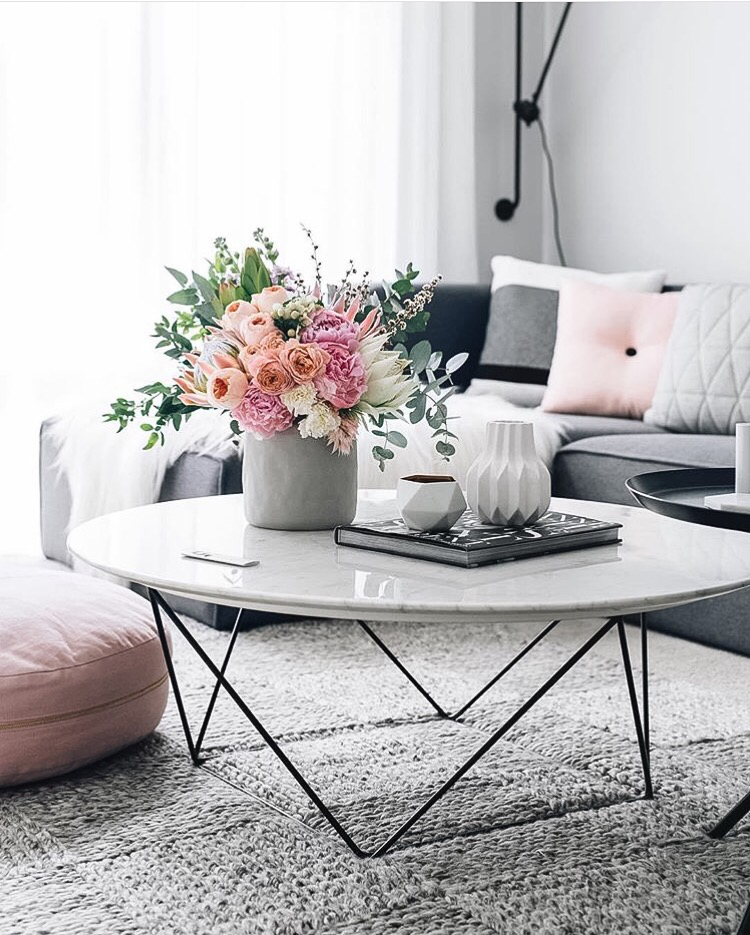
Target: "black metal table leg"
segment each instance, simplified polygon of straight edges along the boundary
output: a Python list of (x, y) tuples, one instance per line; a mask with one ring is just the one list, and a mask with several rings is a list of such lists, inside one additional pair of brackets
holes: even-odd
[(641, 643), (642, 709), (643, 731), (646, 749), (650, 761), (650, 724), (648, 650), (648, 626), (645, 614), (641, 613), (639, 616)]
[[(382, 843), (370, 851), (364, 850), (352, 838), (304, 776), (300, 772), (275, 739), (260, 721), (225, 676), (235, 641), (240, 619), (239, 614), (221, 667), (217, 666), (171, 608), (163, 596), (153, 589), (149, 589), (149, 597), (159, 633), (169, 675), (191, 757), (196, 764), (201, 765), (199, 749), (220, 688), (224, 689), (332, 828), (354, 854), (360, 857), (381, 856), (390, 851), (401, 838), (543, 697), (616, 625), (623, 626), (618, 618), (609, 619), (539, 687), (459, 768)], [(198, 743), (194, 742), (175, 672), (161, 614), (162, 609), (216, 679), (209, 706), (204, 717)], [(637, 718), (636, 724), (641, 742), (643, 738), (641, 719)]]
[(738, 823), (750, 812), (750, 792), (748, 792), (733, 808), (729, 810), (709, 832), (709, 836), (716, 839), (722, 838)]
[(633, 716), (644, 776), (645, 788), (645, 797), (649, 799), (653, 798), (653, 791), (650, 767), (650, 757), (647, 745), (643, 723), (641, 718), (630, 659), (627, 638), (624, 621), (620, 617), (617, 621), (617, 628), (626, 680)]
[(432, 697), (424, 687), (380, 637), (373, 630), (365, 621), (359, 620), (358, 624), (363, 630), (381, 650), (385, 654), (437, 712), (439, 716), (457, 720), (522, 659), (529, 652), (559, 624), (560, 620), (555, 620), (548, 624), (491, 679), (468, 701), (458, 710), (452, 714), (447, 713)]
[(738, 929), (736, 935), (750, 935), (750, 904), (748, 904)]

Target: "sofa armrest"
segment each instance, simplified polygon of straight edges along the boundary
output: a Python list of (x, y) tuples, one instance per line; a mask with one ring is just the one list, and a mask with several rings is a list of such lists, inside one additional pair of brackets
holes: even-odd
[[(40, 427), (40, 445), (39, 454), (40, 514), (42, 549), (46, 557), (71, 565), (72, 561), (66, 543), (70, 523), (72, 502), (70, 487), (64, 471), (56, 465), (60, 450), (53, 429), (54, 419), (48, 419)], [(241, 459), (237, 451), (232, 451), (225, 455), (184, 453), (166, 473), (157, 499), (164, 501), (187, 498), (240, 493), (242, 488), (241, 477)], [(232, 626), (236, 615), (235, 609), (174, 598), (170, 602), (176, 611), (190, 616), (218, 629), (227, 629)], [(248, 617), (251, 624), (276, 618), (267, 613)]]
[(40, 520), (42, 552), (47, 557), (71, 566), (71, 559), (66, 546), (66, 541), (72, 505), (70, 488), (65, 474), (56, 466), (59, 450), (52, 428), (54, 420), (49, 418), (40, 426), (39, 465)]

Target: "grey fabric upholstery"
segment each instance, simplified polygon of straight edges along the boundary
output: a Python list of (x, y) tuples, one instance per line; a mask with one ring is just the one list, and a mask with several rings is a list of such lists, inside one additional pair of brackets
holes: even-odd
[(734, 438), (727, 436), (692, 436), (667, 433), (607, 435), (582, 439), (565, 446), (559, 453), (555, 461), (553, 475), (553, 492), (559, 496), (635, 505), (625, 486), (625, 481), (634, 474), (685, 467), (734, 466)]
[(556, 340), (558, 291), (515, 285), (507, 285), (497, 289), (491, 296), (487, 331), (477, 376), (485, 378), (546, 384)]
[(642, 421), (616, 417), (548, 413), (548, 417), (556, 422), (562, 429), (564, 440), (568, 443), (583, 439), (607, 435), (623, 435), (666, 434), (656, 426), (645, 425)]
[(430, 315), (425, 331), (411, 336), (405, 345), (410, 346), (425, 338), (430, 341), (433, 348), (442, 351), (444, 361), (459, 353), (465, 352), (469, 355), (467, 361), (454, 375), (454, 382), (462, 388), (467, 387), (476, 373), (480, 355), (484, 341), (489, 311), (490, 289), (485, 285), (440, 284), (429, 307)]
[(673, 634), (703, 644), (717, 647), (750, 656), (750, 588), (725, 595), (663, 611), (653, 612), (646, 615), (648, 626), (652, 629)]

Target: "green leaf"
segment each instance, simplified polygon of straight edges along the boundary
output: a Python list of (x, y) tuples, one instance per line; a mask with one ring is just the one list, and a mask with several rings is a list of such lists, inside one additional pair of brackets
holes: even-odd
[(443, 417), (433, 409), (426, 414), (426, 420), (429, 426), (433, 429), (440, 429), (443, 425)]
[(431, 371), (435, 371), (440, 365), (442, 358), (442, 351), (434, 351), (430, 357), (427, 365), (427, 369)]
[(240, 435), (241, 431), (238, 421), (233, 418), (230, 422), (230, 429), (234, 435)]
[(413, 374), (420, 374), (426, 367), (432, 352), (431, 346), (429, 341), (423, 340), (414, 345), (409, 352), (409, 357), (411, 361)]
[(427, 401), (426, 395), (420, 394), (416, 399), (416, 400), (409, 417), (411, 423), (415, 424), (421, 421), (425, 416)]
[(407, 439), (402, 433), (392, 430), (387, 433), (387, 442), (399, 448), (407, 448)]
[[(192, 274), (193, 280), (205, 302), (210, 305), (213, 310), (215, 316), (219, 317), (223, 314), (224, 308), (215, 290), (211, 284), (207, 279), (193, 271)], [(200, 306), (201, 310), (203, 310), (203, 306)]]
[(146, 423), (142, 423), (140, 426), (141, 429), (145, 431), (153, 431), (153, 425)]
[(175, 269), (165, 266), (165, 268), (177, 281), (181, 286), (186, 286), (188, 282), (187, 276), (183, 273)]
[(445, 371), (450, 374), (458, 370), (465, 363), (468, 358), (468, 353), (462, 352), (450, 358), (445, 365)]
[(453, 445), (449, 443), (441, 441), (438, 441), (435, 446), (437, 453), (446, 458), (448, 458), (455, 454), (455, 449)]
[(395, 453), (388, 449), (378, 446), (376, 446), (372, 449), (374, 457), (378, 460), (388, 460), (393, 459)]
[(198, 304), (198, 294), (194, 289), (186, 288), (173, 293), (167, 297), (167, 301), (179, 305), (192, 306)]
[(159, 438), (159, 433), (155, 431), (151, 433), (151, 434), (143, 450), (150, 450), (158, 442)]

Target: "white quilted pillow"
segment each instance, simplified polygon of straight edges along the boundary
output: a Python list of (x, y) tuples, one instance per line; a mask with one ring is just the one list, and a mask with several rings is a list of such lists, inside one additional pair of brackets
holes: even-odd
[(750, 421), (750, 285), (708, 284), (685, 287), (680, 295), (677, 315), (651, 407), (644, 415), (645, 421), (673, 431), (703, 434), (734, 434), (736, 423)]

